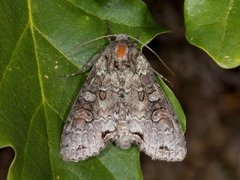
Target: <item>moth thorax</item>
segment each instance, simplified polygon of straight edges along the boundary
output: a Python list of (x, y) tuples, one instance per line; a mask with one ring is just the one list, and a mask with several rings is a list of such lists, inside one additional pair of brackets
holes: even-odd
[(122, 43), (118, 43), (115, 47), (115, 56), (116, 56), (118, 60), (122, 60), (127, 58), (128, 48), (126, 44)]

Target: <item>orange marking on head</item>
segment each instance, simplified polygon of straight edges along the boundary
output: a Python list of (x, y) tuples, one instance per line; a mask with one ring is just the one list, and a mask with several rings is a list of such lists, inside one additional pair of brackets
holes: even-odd
[(127, 48), (126, 46), (122, 44), (118, 44), (116, 48), (116, 54), (117, 58), (122, 59), (123, 59), (126, 54)]

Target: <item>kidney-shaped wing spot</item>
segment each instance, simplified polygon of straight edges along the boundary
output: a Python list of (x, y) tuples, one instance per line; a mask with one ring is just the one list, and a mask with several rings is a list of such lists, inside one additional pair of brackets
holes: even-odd
[[(150, 65), (144, 56), (140, 54), (136, 61), (138, 61), (137, 68), (137, 72), (144, 88), (147, 95), (147, 99), (145, 103), (146, 107), (145, 120), (142, 122), (138, 122), (142, 125), (141, 133), (143, 136), (143, 141), (139, 145), (141, 150), (154, 159), (170, 161), (179, 161), (183, 160), (186, 155), (186, 145), (183, 132), (179, 121), (176, 114), (173, 109), (170, 103), (167, 99), (164, 93), (158, 83), (152, 69)], [(135, 105), (136, 110), (138, 105)]]
[[(144, 123), (144, 134), (143, 132), (144, 139), (144, 143), (140, 146), (143, 151), (154, 159), (164, 160), (171, 161), (180, 161), (185, 158), (186, 152), (186, 146), (184, 136), (179, 122), (176, 115), (166, 97), (161, 95), (164, 94), (158, 85), (156, 90), (162, 98), (155, 101), (149, 100), (150, 107), (153, 107), (150, 113), (149, 119)], [(157, 109), (153, 108), (159, 106), (161, 107)]]
[[(99, 154), (100, 150), (104, 148), (109, 141), (113, 140), (115, 135), (116, 125), (116, 120), (111, 115), (114, 113), (110, 110), (113, 109), (116, 102), (105, 102), (107, 96), (118, 96), (112, 92), (111, 89), (98, 91), (101, 87), (102, 82), (105, 77), (103, 73), (96, 74), (96, 68), (102, 68), (97, 66), (104, 66), (105, 62), (102, 57), (96, 64), (93, 68), (89, 76), (80, 92), (76, 101), (73, 106), (65, 124), (61, 138), (60, 152), (64, 160), (69, 161), (75, 161), (84, 160), (92, 156)], [(99, 86), (96, 88), (96, 84)]]

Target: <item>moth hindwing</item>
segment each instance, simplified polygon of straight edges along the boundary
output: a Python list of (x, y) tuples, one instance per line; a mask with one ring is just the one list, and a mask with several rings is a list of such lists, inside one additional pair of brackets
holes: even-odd
[(133, 144), (138, 145), (140, 149), (153, 159), (172, 161), (180, 161), (184, 159), (187, 151), (183, 132), (181, 128), (180, 123), (174, 111), (158, 83), (151, 66), (145, 57), (137, 47), (129, 39), (127, 35), (119, 34), (114, 41), (111, 42), (99, 56), (91, 71), (76, 100), (67, 118), (62, 134), (61, 139), (60, 152), (64, 160), (69, 161), (75, 161), (84, 160), (99, 153), (109, 142), (113, 142), (122, 149), (127, 149)]

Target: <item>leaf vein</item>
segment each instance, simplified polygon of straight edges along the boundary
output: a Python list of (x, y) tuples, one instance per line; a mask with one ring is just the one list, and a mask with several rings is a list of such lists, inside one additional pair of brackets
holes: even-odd
[(228, 24), (229, 21), (228, 20), (232, 9), (234, 4), (235, 0), (230, 0), (230, 2), (227, 10), (226, 13), (223, 23), (224, 23), (223, 26), (224, 24), (223, 29), (223, 34), (220, 41), (220, 51), (222, 51), (224, 43), (223, 45), (223, 43), (226, 37), (226, 33), (229, 22)]
[(68, 59), (70, 58), (66, 56), (68, 55), (63, 54), (65, 53), (61, 51), (60, 48), (56, 47), (47, 36), (42, 33), (37, 27), (33, 25), (34, 29), (47, 41), (48, 41), (51, 46), (53, 47), (65, 58), (73, 65), (79, 69), (78, 65), (76, 64), (72, 61), (70, 60), (72, 59)]
[(6, 77), (9, 67), (11, 64), (13, 60), (17, 50), (20, 45), (21, 42), (28, 28), (29, 24), (29, 21), (24, 28), (23, 31), (19, 37), (19, 38), (14, 49), (13, 50), (12, 54), (8, 63), (3, 73), (2, 77), (0, 81), (0, 88), (3, 82)]
[[(43, 105), (42, 102), (41, 102), (37, 107), (33, 113), (31, 117), (29, 122), (29, 126), (27, 132), (27, 137), (25, 145), (23, 152), (24, 152), (24, 156), (23, 160), (22, 165), (24, 168), (24, 164), (26, 160), (26, 158), (29, 142), (31, 131), (33, 121), (38, 112), (39, 111), (41, 106)], [(22, 169), (21, 172), (21, 177), (23, 177), (23, 170), (25, 169)]]
[(65, 122), (63, 118), (64, 117), (61, 117), (58, 111), (51, 105), (47, 102), (46, 101), (46, 105), (48, 105), (51, 110), (52, 108), (52, 112), (53, 110), (60, 118), (63, 122)]

